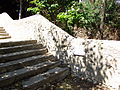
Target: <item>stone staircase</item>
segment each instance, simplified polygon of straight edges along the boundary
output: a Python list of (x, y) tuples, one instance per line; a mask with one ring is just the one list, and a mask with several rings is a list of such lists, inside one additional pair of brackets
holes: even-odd
[[(47, 49), (40, 44), (39, 43), (38, 45), (36, 40), (30, 40), (26, 41), (22, 41), (6, 42), (0, 43), (0, 90), (35, 90), (45, 85), (50, 84), (54, 82), (58, 82), (66, 77), (69, 73), (69, 69), (66, 67), (61, 66), (61, 62), (58, 60), (52, 55), (48, 53)], [(20, 89), (11, 88), (11, 86), (15, 87), (13, 86), (17, 83), (19, 82)]]
[(3, 27), (0, 27), (0, 39), (8, 39), (12, 37), (7, 33)]

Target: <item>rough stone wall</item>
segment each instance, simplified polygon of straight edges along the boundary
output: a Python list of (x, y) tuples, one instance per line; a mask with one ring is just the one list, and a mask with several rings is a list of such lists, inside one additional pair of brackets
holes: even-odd
[[(36, 15), (29, 17), (19, 20), (13, 20), (11, 25), (3, 25), (6, 30), (11, 33), (11, 34), (14, 39), (12, 40), (20, 40), (35, 39), (39, 42), (37, 43), (41, 43), (48, 48), (49, 52), (50, 52), (60, 60), (68, 64), (69, 67), (71, 67), (72, 73), (73, 73), (81, 78), (90, 80), (91, 81), (95, 83), (103, 83), (111, 88), (111, 90), (115, 89), (116, 90), (117, 90), (120, 84), (120, 42), (118, 41), (98, 40), (83, 39), (79, 38), (75, 38), (71, 36), (58, 27), (53, 24), (43, 17), (44, 16), (39, 15)], [(12, 24), (12, 29), (10, 29), (10, 27)], [(13, 30), (14, 32), (10, 31)], [(17, 32), (17, 35), (13, 35), (16, 34)]]

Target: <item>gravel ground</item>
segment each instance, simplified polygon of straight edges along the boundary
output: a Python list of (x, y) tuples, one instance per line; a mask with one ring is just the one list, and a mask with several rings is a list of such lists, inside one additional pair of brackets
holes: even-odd
[(42, 89), (37, 89), (40, 90), (111, 90), (106, 87), (101, 85), (97, 85), (96, 83), (96, 85), (92, 83), (85, 80), (78, 79), (77, 77), (72, 76), (68, 76), (68, 77), (59, 83), (48, 86), (50, 87), (45, 87)]
[[(99, 85), (96, 84), (96, 85), (92, 83), (85, 80), (82, 80), (76, 77), (70, 75), (70, 76), (67, 77), (62, 81), (58, 83), (50, 84), (44, 86), (36, 90), (111, 90), (107, 88), (107, 87)], [(0, 90), (22, 90), (21, 86), (21, 82), (19, 82), (15, 83), (15, 84), (1, 89), (0, 87)]]

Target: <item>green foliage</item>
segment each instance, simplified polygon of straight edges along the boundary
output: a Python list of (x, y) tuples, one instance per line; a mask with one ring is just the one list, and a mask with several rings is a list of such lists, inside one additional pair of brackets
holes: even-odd
[(106, 4), (106, 10), (105, 8), (106, 14), (105, 23), (111, 25), (113, 27), (120, 28), (119, 15), (120, 6), (115, 3), (115, 0), (108, 0)]
[(91, 4), (89, 1), (84, 3), (72, 2), (74, 4), (65, 12), (59, 13), (57, 16), (59, 20), (63, 23), (68, 23), (66, 24), (67, 26), (65, 27), (71, 29), (71, 27), (74, 27), (72, 26), (77, 25), (78, 27), (87, 28), (85, 29), (92, 28), (90, 29), (96, 28), (98, 27), (100, 23), (98, 22), (100, 22), (99, 9), (94, 6), (96, 5)]
[[(47, 18), (54, 23), (60, 26), (61, 25), (63, 29), (67, 31), (70, 34), (72, 34), (72, 30), (74, 26), (85, 28), (85, 29), (93, 31), (94, 30), (100, 30), (101, 20), (101, 12), (103, 5), (103, 4), (102, 0), (95, 0), (95, 2), (93, 3), (90, 2), (90, 0), (86, 0), (86, 2), (79, 3), (78, 0), (27, 0), (29, 3), (30, 4), (28, 9), (26, 10), (28, 11), (32, 13), (32, 14), (36, 14), (37, 13), (41, 14)], [(116, 19), (117, 13), (118, 15), (117, 9), (120, 7), (116, 7), (115, 0), (106, 0), (105, 12), (104, 23), (109, 26), (109, 25), (115, 27), (120, 27), (120, 23), (119, 22), (117, 17)]]
[(26, 10), (29, 11), (33, 14), (34, 14), (38, 13), (43, 15), (47, 18), (52, 21), (54, 21), (54, 17), (55, 17), (57, 13), (56, 14), (58, 7), (58, 3), (57, 5), (56, 1), (52, 0), (33, 0), (29, 2), (31, 6)]
[(37, 13), (41, 14), (50, 20), (56, 22), (56, 18), (58, 13), (65, 10), (65, 8), (67, 5), (71, 0), (65, 0), (67, 1), (61, 0), (31, 0), (33, 1), (29, 1), (30, 5), (30, 7), (26, 10), (28, 11), (32, 13), (32, 14), (36, 14)]

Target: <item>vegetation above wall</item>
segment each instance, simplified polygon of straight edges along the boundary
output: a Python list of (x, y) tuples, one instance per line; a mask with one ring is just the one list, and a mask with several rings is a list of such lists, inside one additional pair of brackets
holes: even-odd
[[(115, 2), (115, 0), (86, 0), (85, 2), (81, 2), (78, 0), (65, 0), (67, 1), (59, 0), (55, 0), (57, 1), (51, 0), (33, 0), (29, 2), (32, 5), (28, 8), (28, 12), (29, 11), (34, 14), (37, 13), (39, 13), (43, 15), (49, 19), (51, 21), (59, 26), (63, 29), (67, 31), (70, 34), (74, 36), (76, 36), (81, 29), (82, 28), (87, 36), (87, 38), (104, 39), (113, 39), (118, 40), (120, 39), (119, 35), (120, 31), (119, 32), (120, 26), (120, 22), (119, 12), (120, 8), (118, 3)], [(78, 32), (75, 32), (76, 31)]]
[(0, 13), (5, 12), (7, 12), (13, 19), (17, 19), (21, 17), (24, 17), (35, 14), (41, 14), (51, 21), (52, 22), (60, 27), (70, 34), (76, 37), (90, 38), (93, 39), (105, 39), (120, 40), (120, 4), (115, 0), (15, 0), (11, 1), (9, 0), (6, 2), (3, 0), (1, 0), (0, 3), (0, 8), (1, 12)]

